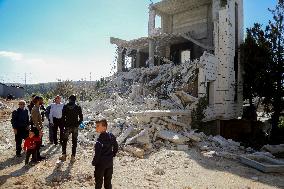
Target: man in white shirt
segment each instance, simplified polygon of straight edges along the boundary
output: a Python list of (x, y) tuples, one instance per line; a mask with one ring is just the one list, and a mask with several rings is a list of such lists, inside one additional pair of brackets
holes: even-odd
[(61, 98), (58, 94), (55, 98), (55, 103), (51, 104), (50, 112), (49, 117), (50, 123), (53, 128), (53, 141), (56, 146), (58, 144), (57, 135), (58, 127), (60, 130), (60, 143), (62, 144), (63, 135), (64, 131), (64, 129), (62, 121), (62, 110), (64, 105), (65, 104), (61, 103)]

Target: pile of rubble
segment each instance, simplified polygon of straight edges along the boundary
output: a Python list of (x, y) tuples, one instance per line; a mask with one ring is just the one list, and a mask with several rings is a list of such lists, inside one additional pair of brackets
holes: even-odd
[(9, 103), (4, 100), (1, 100), (0, 103), (0, 121), (4, 121), (10, 118), (11, 113), (13, 109), (12, 107), (14, 106), (13, 103), (14, 102), (11, 102)]
[(94, 121), (101, 118), (107, 118), (109, 125), (108, 130), (113, 133), (116, 137), (123, 154), (143, 158), (153, 152), (156, 152), (163, 148), (167, 149), (187, 151), (190, 147), (198, 148), (204, 156), (210, 158), (214, 156), (231, 159), (238, 159), (244, 155), (259, 155), (273, 158), (272, 154), (268, 152), (257, 152), (250, 148), (246, 148), (239, 143), (229, 139), (228, 140), (220, 136), (206, 136), (203, 132), (199, 133), (191, 129), (191, 112), (198, 101), (196, 92), (197, 76), (196, 71), (199, 65), (199, 60), (190, 63), (177, 65), (167, 64), (151, 68), (132, 69), (128, 72), (119, 73), (112, 76), (104, 87), (100, 89), (100, 93), (104, 93), (103, 97), (94, 101), (81, 103), (84, 111), (84, 124), (81, 126), (82, 130), (79, 135), (78, 141), (82, 145), (94, 145), (98, 135), (95, 131)]
[(95, 144), (97, 135), (95, 131), (94, 121), (99, 118), (106, 118), (109, 123), (109, 131), (113, 133), (117, 138), (118, 143), (125, 152), (141, 158), (150, 153), (162, 148), (181, 150), (188, 150), (189, 146), (197, 145), (205, 156), (217, 155), (234, 159), (237, 155), (245, 152), (245, 148), (240, 146), (240, 144), (231, 140), (227, 140), (220, 136), (207, 136), (202, 133), (197, 133), (190, 127), (191, 117), (191, 111), (195, 106), (198, 99), (194, 96), (197, 96), (195, 88), (197, 77), (196, 70), (198, 67), (198, 60), (193, 62), (179, 65), (167, 64), (151, 68), (132, 69), (128, 72), (119, 73), (111, 77), (105, 87), (100, 90), (112, 95), (105, 98), (90, 102), (81, 102), (84, 112), (84, 124), (82, 131), (79, 135), (79, 141), (81, 145)]
[(0, 101), (0, 110), (6, 109), (7, 107), (4, 103)]

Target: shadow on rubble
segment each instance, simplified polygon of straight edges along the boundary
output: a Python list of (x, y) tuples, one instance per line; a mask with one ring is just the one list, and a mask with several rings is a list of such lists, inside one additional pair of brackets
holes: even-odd
[(73, 167), (73, 163), (69, 162), (69, 163), (66, 169), (64, 170), (62, 170), (64, 164), (63, 162), (59, 162), (54, 168), (52, 173), (48, 176), (45, 178), (47, 185), (52, 186), (50, 187), (55, 187), (65, 182), (67, 182), (71, 180), (71, 171)]
[(22, 154), (22, 157), (18, 157), (14, 156), (8, 159), (3, 162), (0, 162), (0, 170), (2, 170), (6, 168), (8, 165), (9, 167), (12, 166), (22, 163), (25, 158), (25, 156), (26, 155)]
[(4, 184), (7, 180), (13, 177), (18, 177), (23, 175), (28, 172), (31, 167), (32, 166), (22, 166), (21, 168), (13, 172), (8, 175), (1, 175), (0, 178), (0, 186)]
[[(42, 150), (43, 152), (41, 153), (43, 153), (45, 157), (49, 158), (55, 154), (59, 152), (58, 151), (62, 148), (61, 147), (60, 145), (54, 146), (56, 145), (51, 145), (53, 146), (49, 146), (49, 148), (44, 148), (46, 149)], [(47, 149), (47, 151), (44, 151), (45, 150)]]
[(257, 178), (258, 180), (257, 181), (271, 186), (282, 188), (284, 188), (284, 173), (264, 173), (262, 172), (247, 166), (246, 166), (238, 161), (240, 160), (231, 160), (224, 158), (220, 157), (216, 157), (214, 156), (209, 158), (202, 155), (199, 150), (195, 149), (191, 149), (191, 150), (187, 152), (188, 155), (190, 159), (195, 160), (198, 164), (207, 169), (215, 170), (223, 172), (228, 172), (232, 174), (237, 175), (244, 178), (249, 179), (253, 182), (256, 180), (253, 179)]

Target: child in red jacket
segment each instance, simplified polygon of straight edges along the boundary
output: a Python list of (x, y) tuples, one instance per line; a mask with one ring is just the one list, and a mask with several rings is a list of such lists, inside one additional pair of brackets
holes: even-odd
[(41, 141), (40, 136), (35, 136), (34, 130), (32, 128), (29, 132), (29, 137), (26, 138), (24, 144), (24, 150), (26, 151), (26, 155), (25, 164), (26, 166), (29, 162), (30, 155), (32, 155), (32, 159), (31, 161), (32, 163), (36, 163), (37, 161), (37, 153), (36, 149), (37, 147), (37, 143)]

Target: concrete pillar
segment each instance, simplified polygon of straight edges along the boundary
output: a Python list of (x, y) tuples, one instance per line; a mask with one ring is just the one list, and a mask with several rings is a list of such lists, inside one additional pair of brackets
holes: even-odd
[(136, 68), (140, 68), (141, 56), (141, 54), (139, 50), (137, 50), (136, 55), (136, 59), (135, 66)]
[(152, 39), (150, 39), (149, 42), (149, 67), (153, 67), (154, 66), (154, 62), (155, 48), (155, 41)]
[[(240, 116), (242, 115), (243, 111), (243, 76), (242, 74), (244, 70), (243, 65), (241, 65), (240, 60), (240, 54), (239, 52), (238, 63), (238, 98), (237, 100), (238, 104), (237, 115)], [(243, 43), (244, 35), (244, 31), (243, 29), (244, 25), (243, 8), (243, 0), (237, 0), (236, 2), (238, 5), (238, 29), (239, 35), (238, 33), (239, 38), (238, 45), (242, 44)]]
[(118, 51), (117, 62), (117, 72), (122, 72), (123, 70), (124, 61), (123, 63), (124, 60), (123, 50), (124, 50), (122, 47), (118, 47)]
[(155, 22), (156, 12), (152, 5), (150, 5), (149, 8), (149, 13), (148, 28), (148, 36), (149, 36), (153, 35), (155, 27)]
[[(152, 5), (150, 5), (149, 8), (149, 12), (148, 29), (148, 36), (150, 37), (154, 34), (155, 24), (155, 20), (156, 12)], [(150, 39), (149, 42), (149, 67), (153, 67), (154, 65), (154, 59), (155, 45), (155, 41), (152, 39)]]

